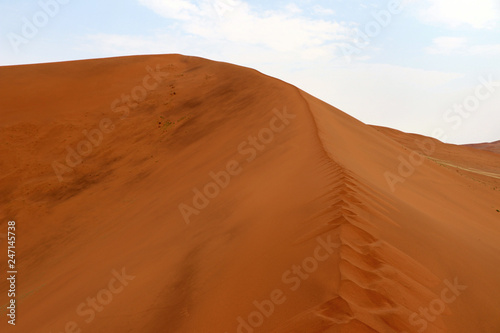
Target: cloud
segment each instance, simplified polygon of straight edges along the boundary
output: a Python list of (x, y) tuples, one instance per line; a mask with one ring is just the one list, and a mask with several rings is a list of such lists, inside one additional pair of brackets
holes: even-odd
[(497, 23), (500, 18), (500, 6), (497, 0), (477, 0), (473, 1), (467, 0), (427, 0), (428, 7), (420, 14), (422, 20), (429, 23), (438, 24), (443, 24), (449, 27), (454, 28), (465, 25), (478, 29), (493, 28)]
[(196, 14), (201, 15), (200, 8), (190, 1), (182, 0), (170, 0), (166, 1), (158, 0), (139, 0), (139, 3), (151, 9), (160, 15), (168, 18), (184, 20), (189, 20), (193, 18)]
[[(335, 57), (335, 47), (349, 40), (353, 34), (353, 28), (346, 23), (341, 23), (329, 20), (311, 18), (301, 15), (302, 11), (296, 5), (290, 5), (280, 10), (270, 10), (257, 13), (245, 2), (238, 0), (218, 0), (214, 1), (202, 0), (197, 2), (186, 0), (165, 1), (155, 0), (139, 0), (139, 3), (149, 8), (164, 17), (178, 21), (183, 31), (189, 34), (215, 41), (222, 40), (233, 43), (243, 43), (251, 45), (257, 45), (280, 52), (296, 52), (308, 59), (320, 56)], [(325, 50), (332, 52), (328, 55)]]
[(286, 10), (293, 14), (299, 14), (303, 12), (303, 10), (295, 4), (292, 3), (285, 6)]
[(469, 53), (472, 55), (476, 55), (491, 56), (500, 55), (500, 44), (485, 44), (481, 45), (477, 45), (473, 46), (469, 49)]
[(453, 53), (457, 51), (461, 52), (467, 44), (467, 39), (460, 37), (438, 37), (433, 40), (433, 44), (431, 47), (427, 48), (427, 52), (431, 54), (444, 54), (448, 55)]
[(437, 55), (457, 55), (480, 56), (489, 56), (500, 55), (500, 44), (483, 44), (471, 45), (466, 38), (458, 37), (448, 37), (444, 36), (433, 39), (433, 43), (431, 47), (426, 48), (427, 53)]
[(331, 9), (322, 7), (321, 5), (315, 5), (313, 8), (313, 9), (316, 14), (328, 16), (329, 15), (334, 15), (335, 13), (335, 11)]

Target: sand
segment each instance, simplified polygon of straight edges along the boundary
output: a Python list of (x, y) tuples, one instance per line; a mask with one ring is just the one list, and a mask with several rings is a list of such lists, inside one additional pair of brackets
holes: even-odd
[(480, 144), (475, 144), (467, 145), (467, 146), (479, 149), (481, 149), (489, 151), (496, 153), (500, 153), (500, 141), (495, 141), (495, 142)]
[[(4, 309), (0, 331), (33, 332), (308, 332), (398, 332), (500, 332), (500, 155), (488, 150), (445, 144), (430, 138), (367, 125), (292, 86), (251, 69), (180, 55), (162, 55), (115, 58), (0, 68), (0, 208), (0, 233), (6, 233), (8, 221), (17, 221), (17, 326), (8, 325)], [(0, 280), (0, 304), (8, 303), (6, 279)], [(7, 257), (2, 254), (0, 261), (4, 270)]]

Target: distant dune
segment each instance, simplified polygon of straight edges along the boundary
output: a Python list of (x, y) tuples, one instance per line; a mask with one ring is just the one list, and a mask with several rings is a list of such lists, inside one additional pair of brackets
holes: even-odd
[(469, 146), (475, 148), (491, 151), (495, 153), (500, 153), (500, 141), (496, 141), (496, 142), (480, 144), (472, 144), (467, 146)]
[[(16, 327), (9, 326), (3, 309), (1, 332), (169, 332), (380, 333), (446, 332), (459, 333), (500, 332), (500, 155), (489, 151), (447, 144), (429, 138), (365, 124), (290, 85), (247, 68), (179, 55), (127, 57), (0, 68), (0, 234), (7, 234), (7, 221), (16, 220), (18, 282)], [(0, 304), (7, 304), (8, 280), (0, 279)], [(498, 152), (499, 143), (479, 147)], [(0, 257), (5, 272), (7, 253)]]

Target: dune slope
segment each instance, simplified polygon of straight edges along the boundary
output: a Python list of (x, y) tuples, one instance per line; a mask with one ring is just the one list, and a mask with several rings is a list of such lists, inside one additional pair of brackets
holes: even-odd
[[(180, 55), (161, 55), (118, 58), (0, 68), (0, 171), (0, 233), (6, 233), (8, 221), (17, 221), (18, 316), (15, 329), (2, 320), (1, 331), (36, 332), (359, 332), (498, 332), (500, 328), (500, 264), (500, 155), (470, 148), (446, 145), (428, 138), (368, 126), (288, 84), (246, 68)], [(0, 304), (8, 303), (6, 280), (0, 281)], [(0, 257), (3, 268), (8, 258)]]
[(474, 148), (481, 149), (489, 151), (496, 153), (500, 153), (500, 141), (498, 141), (494, 142), (481, 144), (472, 144), (467, 146), (469, 146)]

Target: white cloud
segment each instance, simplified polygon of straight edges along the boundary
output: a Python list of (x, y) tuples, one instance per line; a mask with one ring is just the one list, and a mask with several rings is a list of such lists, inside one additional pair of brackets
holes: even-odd
[(331, 9), (327, 8), (325, 8), (319, 5), (315, 5), (313, 8), (313, 9), (316, 14), (328, 16), (329, 15), (334, 15), (335, 13), (335, 11)]
[(494, 27), (500, 18), (500, 5), (498, 0), (477, 0), (473, 1), (469, 0), (427, 0), (428, 6), (421, 14), (421, 19), (427, 22), (443, 24), (450, 27), (455, 28), (463, 25), (467, 25), (477, 29), (490, 28)]
[(500, 44), (485, 44), (481, 45), (477, 45), (473, 46), (469, 49), (469, 53), (472, 55), (476, 55), (491, 56), (500, 55)]
[(299, 14), (303, 12), (303, 10), (295, 4), (291, 3), (292, 4), (289, 4), (285, 7), (290, 13), (295, 14)]
[(433, 40), (433, 44), (431, 47), (427, 48), (427, 52), (433, 54), (444, 54), (448, 55), (456, 51), (462, 52), (467, 43), (467, 39), (460, 37), (438, 37)]
[(187, 20), (192, 19), (195, 14), (200, 14), (200, 8), (194, 4), (190, 1), (182, 0), (170, 0), (166, 1), (158, 0), (139, 0), (139, 3), (151, 9), (164, 17), (176, 19)]
[(458, 37), (438, 37), (433, 40), (433, 45), (425, 49), (429, 54), (446, 55), (458, 55), (481, 56), (489, 56), (500, 55), (500, 44), (483, 44), (471, 45), (466, 38)]
[[(223, 40), (235, 43), (244, 43), (254, 45), (260, 45), (279, 52), (297, 52), (310, 60), (314, 55), (335, 57), (335, 46), (350, 39), (354, 31), (345, 23), (341, 23), (320, 19), (313, 19), (300, 15), (301, 11), (297, 6), (292, 4), (279, 11), (268, 11), (261, 13), (254, 12), (247, 3), (239, 0), (218, 0), (214, 1), (202, 0), (195, 5), (194, 1), (184, 0), (169, 1), (151, 0), (139, 0), (140, 3), (167, 18), (178, 20), (185, 32), (211, 40)], [(330, 50), (332, 54), (326, 54), (324, 50)]]

